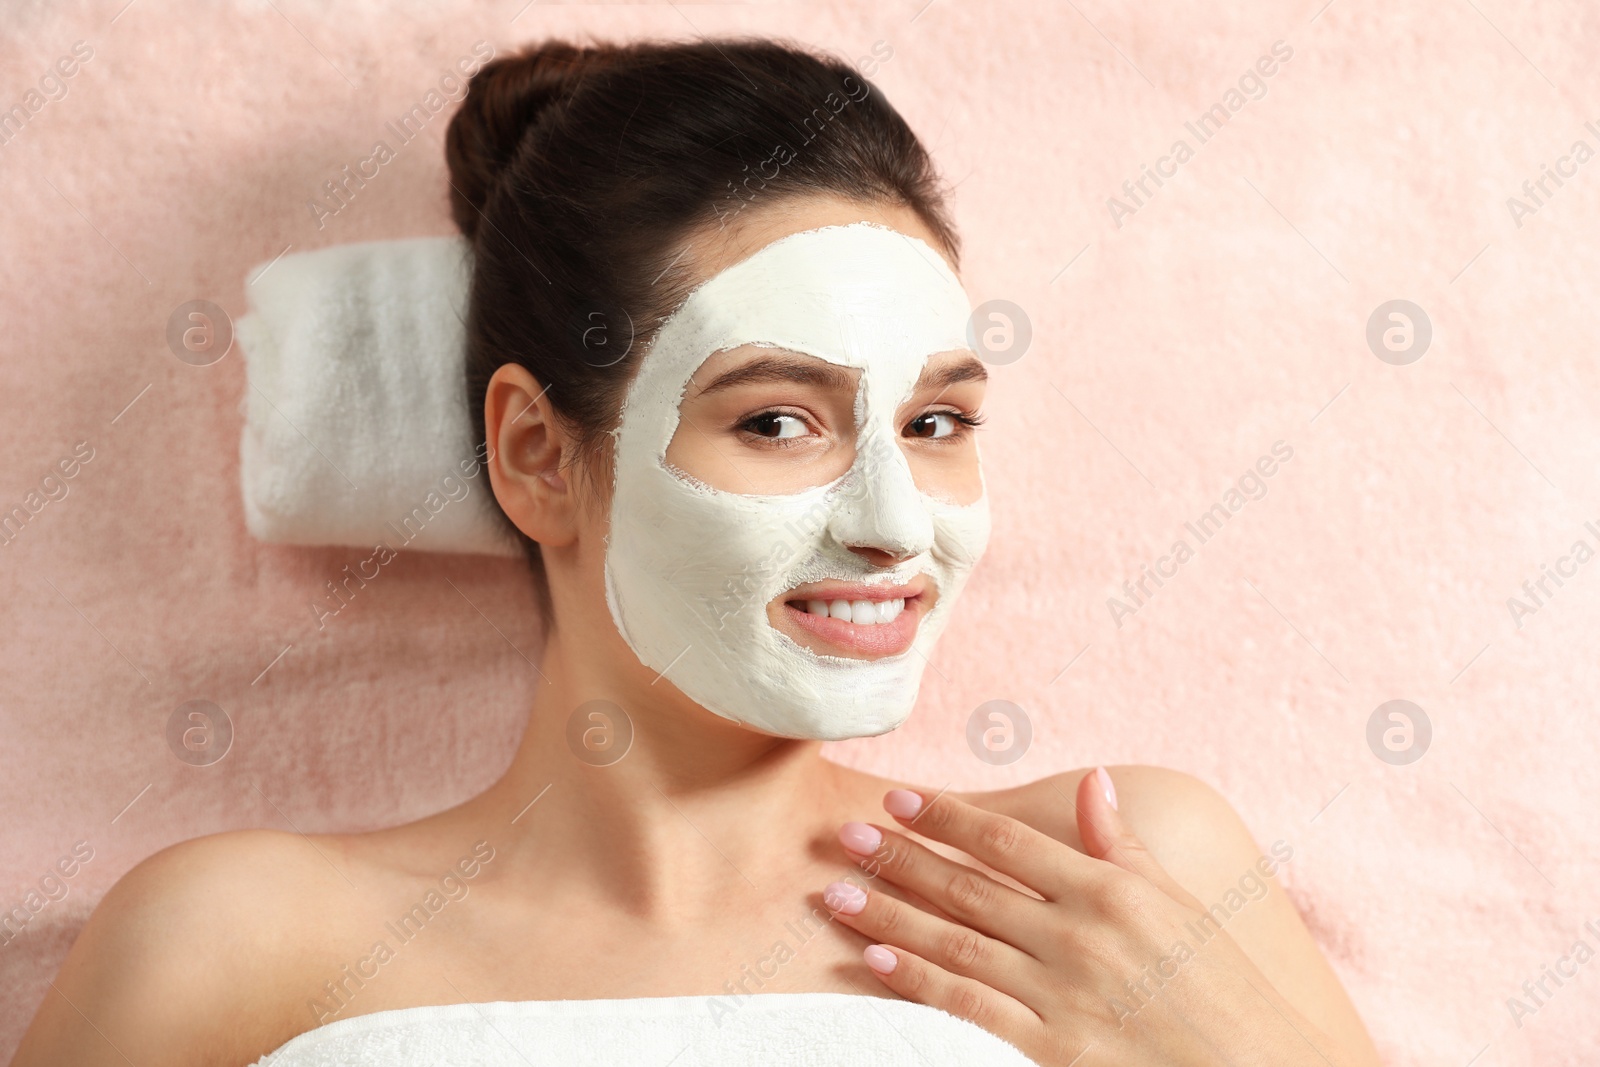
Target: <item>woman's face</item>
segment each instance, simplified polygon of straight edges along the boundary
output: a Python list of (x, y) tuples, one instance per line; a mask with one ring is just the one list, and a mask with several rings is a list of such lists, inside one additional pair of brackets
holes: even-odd
[[(910, 210), (816, 199), (743, 214), (737, 224), (699, 235), (678, 259), (691, 274), (689, 299), (664, 322), (637, 365), (609, 451), (607, 476), (573, 481), (572, 550), (557, 551), (525, 525), (545, 546), (560, 628), (585, 630), (585, 648), (618, 636), (646, 670), (653, 697), (664, 677), (702, 708), (779, 736), (837, 739), (886, 732), (909, 715), (927, 656), (988, 536), (988, 515), (975, 436), (986, 373), (966, 342), (970, 303), (935, 237)], [(594, 616), (597, 599), (612, 625), (610, 635)]]

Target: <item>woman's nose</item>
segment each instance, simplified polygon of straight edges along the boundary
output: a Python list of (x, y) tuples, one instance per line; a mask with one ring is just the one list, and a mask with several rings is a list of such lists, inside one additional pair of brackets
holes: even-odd
[(932, 549), (934, 537), (933, 521), (915, 484), (908, 462), (896, 444), (880, 433), (870, 435), (861, 445), (830, 523), (830, 534), (841, 544), (878, 565), (888, 566), (920, 555)]

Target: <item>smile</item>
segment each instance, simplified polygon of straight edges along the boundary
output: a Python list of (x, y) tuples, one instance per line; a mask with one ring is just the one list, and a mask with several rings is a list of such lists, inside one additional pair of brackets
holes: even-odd
[(829, 581), (792, 589), (782, 602), (780, 612), (772, 621), (783, 631), (816, 653), (856, 659), (875, 659), (905, 653), (913, 644), (922, 615), (931, 607), (930, 596), (925, 595), (923, 578), (908, 585), (875, 585)]

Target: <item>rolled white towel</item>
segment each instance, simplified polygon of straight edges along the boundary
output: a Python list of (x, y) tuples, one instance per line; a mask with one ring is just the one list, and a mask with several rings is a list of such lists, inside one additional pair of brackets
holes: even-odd
[(304, 545), (332, 545), (517, 556), (521, 549), (496, 507), (482, 462), (488, 448), (473, 439), (464, 385), (465, 311), (470, 280), (470, 245), (459, 236), (366, 242), (283, 256), (252, 271), (246, 288), (251, 308), (234, 326), (248, 370), (241, 452), (241, 480), (248, 530), (262, 541)]

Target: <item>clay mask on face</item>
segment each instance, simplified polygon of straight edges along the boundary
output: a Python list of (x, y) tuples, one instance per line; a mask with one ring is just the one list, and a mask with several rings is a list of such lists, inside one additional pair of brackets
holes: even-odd
[[(607, 603), (620, 633), (644, 665), (661, 673), (691, 699), (718, 715), (779, 736), (832, 740), (881, 734), (899, 726), (912, 711), (924, 665), (969, 573), (987, 545), (989, 522), (986, 496), (963, 506), (919, 492), (901, 448), (897, 415), (932, 355), (970, 348), (966, 335), (971, 302), (941, 256), (923, 241), (883, 226), (865, 222), (806, 231), (781, 238), (701, 284), (662, 326), (628, 391), (616, 435), (614, 492), (605, 573)], [(858, 370), (854, 464), (834, 482), (788, 495), (746, 495), (710, 488), (667, 466), (666, 454), (679, 422), (679, 406), (691, 377), (709, 355), (750, 344), (780, 348)], [(829, 580), (897, 584), (923, 573), (938, 593), (909, 651), (871, 661), (816, 654), (771, 626), (767, 605), (801, 584)], [(875, 567), (847, 545), (882, 549), (906, 558), (893, 568)]]

